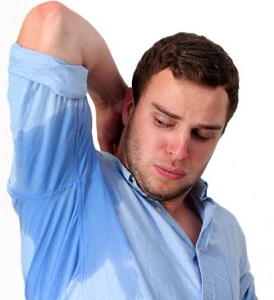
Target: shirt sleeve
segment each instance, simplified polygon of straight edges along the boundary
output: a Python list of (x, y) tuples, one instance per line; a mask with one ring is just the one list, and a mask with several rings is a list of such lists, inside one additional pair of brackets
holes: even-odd
[(241, 257), (240, 266), (241, 273), (240, 278), (240, 299), (243, 300), (257, 300), (257, 297), (255, 291), (254, 278), (250, 271), (250, 264), (248, 258), (245, 238), (243, 238), (244, 243), (243, 244), (243, 253)]
[(14, 147), (14, 153), (12, 167), (8, 185), (9, 193), (18, 198), (39, 198), (46, 197), (71, 186), (78, 180), (90, 175), (90, 170), (95, 153), (91, 135), (91, 117), (90, 110), (86, 96), (87, 92), (87, 77), (88, 71), (82, 66), (73, 66), (55, 57), (24, 48), (16, 43), (12, 45), (10, 56), (8, 99), (10, 107), (11, 125)]

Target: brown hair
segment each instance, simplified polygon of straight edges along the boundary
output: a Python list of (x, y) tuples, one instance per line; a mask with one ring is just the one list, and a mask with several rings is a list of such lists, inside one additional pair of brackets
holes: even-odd
[(227, 120), (227, 123), (235, 112), (238, 105), (239, 76), (237, 69), (232, 60), (223, 48), (205, 37), (192, 33), (187, 33), (181, 32), (174, 35), (163, 38), (156, 43), (144, 53), (134, 72), (132, 82), (133, 94), (136, 105), (140, 97), (153, 75), (169, 67), (176, 78), (184, 78), (198, 84), (213, 87), (222, 86), (226, 89), (230, 103)]

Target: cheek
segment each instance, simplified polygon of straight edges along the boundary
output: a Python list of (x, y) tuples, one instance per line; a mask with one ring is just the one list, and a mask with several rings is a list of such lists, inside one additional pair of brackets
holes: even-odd
[(153, 155), (158, 150), (167, 147), (168, 141), (168, 136), (167, 136), (157, 128), (149, 116), (146, 116), (145, 113), (143, 114), (139, 114), (138, 117), (134, 118), (134, 126), (133, 124), (134, 130), (134, 135), (142, 146), (142, 151), (143, 149), (144, 154)]
[(216, 147), (216, 143), (212, 143), (214, 144), (207, 144), (201, 145), (193, 144), (189, 152), (189, 155), (195, 163), (195, 161), (199, 164), (204, 164), (208, 162), (212, 155)]
[(152, 130), (149, 129), (151, 128), (143, 128), (142, 130), (138, 132), (138, 139), (141, 146), (142, 152), (142, 157), (152, 158), (154, 157), (156, 158), (160, 151), (166, 147), (166, 143), (162, 137), (157, 134)]

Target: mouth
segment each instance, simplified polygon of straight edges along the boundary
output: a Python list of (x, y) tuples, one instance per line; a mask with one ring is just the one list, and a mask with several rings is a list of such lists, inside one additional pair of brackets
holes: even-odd
[(169, 180), (174, 181), (179, 180), (186, 176), (186, 172), (183, 171), (178, 169), (165, 166), (156, 166), (156, 170), (158, 174), (162, 177), (163, 177), (167, 180)]

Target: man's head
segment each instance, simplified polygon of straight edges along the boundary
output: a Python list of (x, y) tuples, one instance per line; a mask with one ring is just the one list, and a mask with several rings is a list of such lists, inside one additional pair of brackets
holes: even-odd
[(232, 61), (222, 48), (203, 37), (192, 34), (179, 33), (173, 36), (162, 39), (146, 52), (137, 66), (133, 79), (133, 99), (125, 101), (123, 116), (124, 130), (118, 150), (117, 155), (134, 176), (142, 189), (153, 198), (161, 201), (182, 199), (199, 179), (207, 165), (228, 122), (236, 109), (238, 101), (238, 72)]
[(184, 33), (182, 32), (162, 39), (157, 42), (149, 49), (144, 53), (135, 70), (132, 81), (133, 95), (136, 106), (141, 95), (146, 88), (153, 75), (165, 69), (169, 68), (172, 72), (175, 78), (180, 78), (189, 80), (196, 84), (211, 87), (223, 86), (228, 94), (229, 102), (227, 121), (228, 122), (236, 110), (238, 103), (239, 77), (237, 69), (232, 60), (224, 50), (223, 48), (205, 37), (192, 33)]

